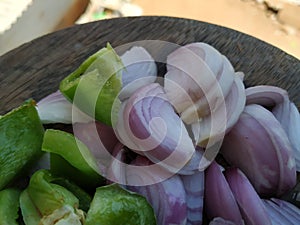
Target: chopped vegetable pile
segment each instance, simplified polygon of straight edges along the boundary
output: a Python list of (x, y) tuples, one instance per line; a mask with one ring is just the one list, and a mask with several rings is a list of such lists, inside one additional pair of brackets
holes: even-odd
[[(279, 87), (265, 85), (244, 87), (244, 73), (235, 70), (230, 61), (215, 48), (203, 42), (198, 42), (176, 47), (167, 57), (163, 81), (158, 76), (158, 68), (151, 54), (142, 46), (135, 46), (119, 56), (110, 44), (88, 58), (72, 73), (61, 81), (57, 91), (38, 102), (30, 99), (16, 109), (0, 117), (0, 224), (51, 225), (117, 225), (199, 225), (203, 224), (216, 225), (251, 225), (300, 224), (300, 208), (285, 199), (297, 186), (297, 174), (300, 170), (300, 115), (296, 106), (289, 98), (287, 91)], [(55, 124), (72, 125), (72, 130), (53, 128)]]

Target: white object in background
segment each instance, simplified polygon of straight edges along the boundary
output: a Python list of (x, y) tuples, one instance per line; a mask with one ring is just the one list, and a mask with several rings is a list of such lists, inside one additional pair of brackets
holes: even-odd
[(142, 8), (135, 4), (132, 4), (130, 0), (104, 0), (100, 1), (100, 3), (101, 7), (102, 6), (110, 9), (119, 11), (122, 15), (123, 16), (141, 16), (143, 11)]
[(28, 6), (32, 1), (33, 0), (1, 0), (0, 3), (0, 34), (9, 29), (14, 22), (16, 22), (17, 19)]
[[(78, 1), (79, 0), (57, 0), (53, 1), (45, 0), (30, 0), (31, 3), (25, 11), (20, 16), (14, 24), (12, 24), (11, 28), (0, 34), (0, 55), (1, 55), (18, 46), (33, 39), (43, 35), (54, 31), (67, 13), (71, 10)], [(18, 0), (11, 0), (10, 3), (16, 2), (18, 3), (22, 1)], [(0, 9), (1, 11), (4, 9)]]
[(124, 16), (141, 16), (143, 13), (143, 11), (141, 7), (135, 4), (129, 3), (125, 3), (127, 2), (123, 3), (120, 9), (121, 14)]

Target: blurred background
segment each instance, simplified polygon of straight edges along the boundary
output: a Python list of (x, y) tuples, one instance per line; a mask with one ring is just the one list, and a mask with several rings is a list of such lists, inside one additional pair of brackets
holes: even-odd
[(78, 24), (117, 17), (129, 16), (158, 15), (180, 17), (198, 20), (220, 25), (240, 31), (256, 37), (269, 43), (300, 59), (300, 0), (53, 0), (0, 0), (0, 55), (4, 54), (14, 48), (35, 38), (54, 31)]

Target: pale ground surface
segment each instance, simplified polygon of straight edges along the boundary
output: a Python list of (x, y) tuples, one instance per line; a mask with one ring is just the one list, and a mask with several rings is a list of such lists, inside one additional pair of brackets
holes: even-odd
[[(120, 9), (120, 5), (126, 3), (128, 7), (123, 7), (123, 11), (127, 11), (123, 15), (127, 16), (150, 15), (158, 15), (180, 17), (194, 19), (220, 25), (234, 29), (251, 35), (278, 47), (288, 53), (300, 59), (300, 5), (297, 8), (298, 11), (293, 13), (287, 12), (288, 15), (292, 15), (294, 24), (299, 24), (297, 29), (295, 26), (289, 26), (278, 21), (278, 15), (267, 9), (265, 2), (277, 4), (286, 1), (295, 1), (299, 3), (300, 0), (130, 0), (90, 0), (90, 4), (89, 8), (98, 8), (102, 4), (109, 8)], [(33, 0), (0, 0), (0, 31), (5, 28), (7, 21), (11, 20), (13, 12), (8, 11), (5, 7), (9, 8), (8, 5), (15, 4), (14, 11), (17, 11)], [(76, 23), (90, 22), (100, 18), (92, 18), (91, 13), (88, 9)], [(129, 7), (133, 5), (137, 7)]]
[(259, 4), (252, 0), (184, 0), (133, 0), (132, 2), (140, 6), (143, 10), (143, 15), (166, 15), (194, 19), (224, 26), (249, 34), (276, 46), (290, 54), (300, 59), (300, 31), (281, 24), (273, 18), (274, 15), (267, 11), (264, 4)]

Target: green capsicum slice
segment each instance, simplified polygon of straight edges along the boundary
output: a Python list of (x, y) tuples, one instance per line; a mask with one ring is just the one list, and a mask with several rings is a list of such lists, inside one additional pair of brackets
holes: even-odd
[(153, 209), (144, 197), (139, 195), (136, 193), (128, 191), (122, 188), (117, 184), (112, 184), (106, 186), (98, 187), (92, 201), (91, 206), (87, 214), (86, 221), (86, 225), (93, 225), (98, 224), (113, 225), (117, 224), (128, 225), (156, 225), (156, 220)]
[(23, 218), (26, 225), (52, 225), (56, 224), (75, 225), (82, 225), (82, 221), (84, 221), (84, 214), (82, 210), (78, 209), (79, 205), (79, 201), (77, 197), (71, 192), (65, 188), (61, 186), (54, 183), (53, 182), (56, 178), (47, 170), (42, 169), (34, 173), (31, 178), (28, 187), (21, 193), (20, 200), (20, 206)]
[(109, 43), (107, 47), (100, 50), (88, 58), (73, 72), (61, 81), (59, 89), (63, 95), (80, 109), (94, 118), (108, 125), (112, 125), (112, 116), (116, 115), (120, 106), (120, 102), (117, 97), (122, 87), (121, 74), (123, 67), (124, 69), (123, 63)]
[(0, 224), (3, 225), (18, 225), (17, 218), (18, 220), (19, 214), (18, 216), (19, 206), (19, 202), (20, 190), (12, 188), (8, 188), (1, 191), (0, 192)]
[(92, 200), (91, 196), (88, 193), (78, 186), (73, 182), (69, 180), (62, 177), (57, 177), (53, 179), (52, 183), (59, 185), (67, 189), (71, 192), (78, 198), (79, 202), (79, 208), (86, 212), (87, 212), (90, 206), (90, 204)]
[(44, 130), (35, 107), (35, 102), (32, 100), (28, 100), (23, 105), (0, 117), (0, 186), (0, 190), (7, 186), (10, 183), (19, 175), (23, 173), (23, 171), (42, 155), (41, 147), (43, 138)]
[(45, 132), (43, 141), (42, 146), (43, 151), (51, 153), (51, 162), (50, 166), (52, 172), (60, 174), (70, 179), (75, 179), (81, 187), (87, 186), (83, 183), (87, 182), (91, 185), (99, 185), (104, 182), (104, 178), (100, 175), (101, 173), (94, 157), (91, 153), (87, 146), (78, 139), (72, 134), (64, 131), (52, 129), (47, 129)]

